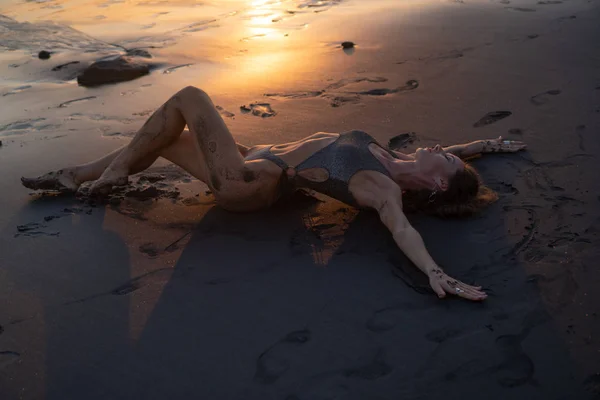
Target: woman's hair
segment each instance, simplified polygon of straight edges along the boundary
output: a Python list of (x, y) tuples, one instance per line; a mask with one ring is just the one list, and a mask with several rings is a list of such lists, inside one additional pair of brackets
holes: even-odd
[(474, 168), (466, 163), (464, 169), (459, 171), (449, 180), (449, 184), (447, 190), (434, 192), (426, 189), (407, 191), (403, 192), (403, 204), (405, 212), (422, 212), (443, 217), (459, 217), (472, 215), (478, 213), (487, 206), (496, 201), (498, 197), (496, 193), (483, 184), (479, 175)]

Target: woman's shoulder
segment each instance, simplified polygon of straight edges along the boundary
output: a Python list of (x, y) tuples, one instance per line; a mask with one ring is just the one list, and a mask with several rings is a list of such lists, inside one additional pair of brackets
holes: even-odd
[(383, 202), (396, 201), (401, 203), (402, 193), (402, 188), (394, 181), (391, 178), (380, 172), (367, 170), (357, 172), (351, 179), (349, 186), (349, 190), (358, 203), (363, 207), (379, 208)]

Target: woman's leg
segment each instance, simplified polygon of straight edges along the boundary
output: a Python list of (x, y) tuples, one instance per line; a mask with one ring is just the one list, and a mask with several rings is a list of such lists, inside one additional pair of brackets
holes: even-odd
[[(182, 110), (192, 118), (198, 113), (201, 121), (206, 121), (204, 131), (216, 128), (218, 132), (224, 132), (226, 137), (221, 139), (221, 148), (233, 146), (237, 155), (234, 162), (239, 165), (239, 158), (247, 152), (248, 148), (234, 141), (221, 118), (205, 93), (196, 88), (188, 87), (179, 92), (154, 113), (136, 135), (130, 144), (111, 153), (93, 162), (52, 172), (36, 178), (22, 178), (23, 185), (32, 189), (62, 189), (75, 190), (83, 182), (103, 178), (96, 190), (118, 184), (125, 183), (127, 175), (142, 171), (152, 165), (158, 156), (163, 156), (186, 170), (196, 177), (206, 182), (205, 160), (200, 149), (200, 140), (196, 140), (197, 144), (187, 131), (183, 136), (181, 132), (186, 123)], [(205, 141), (209, 151), (218, 141)], [(216, 137), (223, 136), (215, 132)], [(194, 130), (198, 131), (198, 124)]]
[(229, 195), (243, 188), (256, 179), (255, 173), (247, 168), (236, 143), (223, 120), (206, 93), (194, 87), (187, 87), (176, 94), (155, 112), (129, 144), (114, 159), (91, 188), (91, 192), (103, 192), (115, 185), (123, 185), (135, 166), (149, 156), (158, 156), (161, 151), (176, 142), (186, 124), (191, 132), (196, 149), (203, 156), (203, 160), (197, 160), (203, 170), (200, 175), (207, 177), (206, 182), (216, 194), (225, 190)]

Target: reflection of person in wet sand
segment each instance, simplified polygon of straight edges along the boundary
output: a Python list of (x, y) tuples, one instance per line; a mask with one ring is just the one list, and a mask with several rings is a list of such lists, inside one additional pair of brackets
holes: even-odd
[[(384, 149), (369, 135), (361, 131), (352, 131), (340, 134), (318, 133), (298, 141), (273, 146), (267, 145), (248, 147), (236, 143), (208, 95), (197, 88), (187, 87), (173, 96), (151, 116), (128, 145), (94, 162), (64, 169), (31, 179), (22, 177), (23, 184), (30, 189), (77, 190), (81, 183), (95, 180), (90, 190), (93, 194), (107, 194), (113, 186), (126, 185), (129, 175), (147, 169), (160, 156), (180, 166), (209, 186), (220, 206), (230, 211), (251, 211), (267, 207), (294, 188), (307, 188), (328, 195), (352, 206), (375, 209), (401, 249), (429, 278), (430, 285), (440, 298), (452, 294), (472, 300), (483, 300), (487, 295), (480, 289), (447, 276), (429, 255), (419, 234), (408, 222), (403, 211), (418, 210), (443, 216), (472, 214), (496, 199), (496, 195), (482, 184), (477, 173), (460, 159), (486, 152), (514, 152), (526, 147), (523, 143), (497, 139), (447, 147), (421, 148), (409, 155)], [(187, 124), (189, 131), (183, 131)]]

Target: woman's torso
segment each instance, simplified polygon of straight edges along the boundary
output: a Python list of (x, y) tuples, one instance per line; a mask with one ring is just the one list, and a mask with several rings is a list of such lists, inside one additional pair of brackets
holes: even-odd
[(245, 156), (246, 161), (261, 160), (267, 160), (274, 163), (283, 171), (277, 186), (277, 196), (298, 188), (309, 188), (353, 206), (360, 206), (352, 194), (353, 190), (351, 180), (355, 175), (380, 173), (389, 177), (389, 172), (376, 158), (369, 149), (369, 144), (377, 142), (369, 135), (361, 131), (350, 131), (341, 134), (331, 133), (318, 133), (296, 142), (272, 146), (258, 146), (251, 148)]

